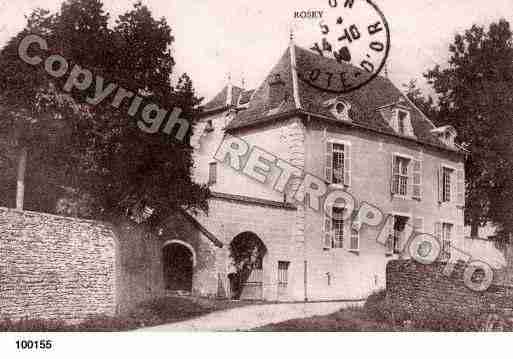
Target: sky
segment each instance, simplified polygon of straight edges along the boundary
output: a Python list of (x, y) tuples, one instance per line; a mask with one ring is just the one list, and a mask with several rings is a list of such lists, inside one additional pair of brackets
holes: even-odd
[[(287, 48), (291, 29), (293, 29), (296, 43), (300, 46), (309, 47), (320, 38), (319, 19), (294, 19), (294, 12), (327, 8), (327, 0), (143, 0), (156, 18), (165, 17), (172, 28), (175, 38), (173, 49), (176, 63), (175, 76), (187, 72), (193, 79), (197, 92), (207, 99), (213, 97), (226, 83), (230, 73), (233, 85), (241, 85), (243, 78), (247, 89), (258, 86)], [(391, 49), (387, 64), (389, 77), (398, 87), (412, 79), (418, 79), (420, 86), (427, 92), (431, 91), (422, 76), (424, 72), (437, 64), (446, 65), (448, 57), (448, 47), (456, 33), (463, 31), (475, 23), (487, 26), (492, 22), (504, 18), (513, 24), (513, 0), (374, 0), (389, 23), (391, 35)], [(39, 6), (57, 12), (63, 0), (0, 0), (0, 46), (22, 29), (25, 23), (24, 16)], [(132, 7), (133, 1), (103, 0), (106, 10), (114, 17)]]

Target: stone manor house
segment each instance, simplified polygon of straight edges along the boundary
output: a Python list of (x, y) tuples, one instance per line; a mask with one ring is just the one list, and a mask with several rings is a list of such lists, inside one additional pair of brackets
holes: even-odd
[[(190, 141), (194, 149), (194, 181), (209, 185), (211, 192), (208, 214), (181, 211), (164, 220), (150, 233), (142, 226), (129, 222), (118, 228), (108, 223), (0, 207), (0, 316), (18, 319), (26, 316), (77, 321), (98, 314), (112, 315), (129, 310), (138, 302), (179, 293), (214, 297), (290, 301), (344, 299), (361, 299), (384, 287), (387, 261), (403, 256), (405, 243), (413, 231), (433, 234), (443, 243), (440, 260), (458, 259), (458, 249), (468, 249), (463, 242), (464, 170), (464, 152), (455, 144), (456, 131), (450, 126), (436, 127), (386, 78), (379, 76), (358, 90), (343, 94), (327, 93), (313, 87), (297, 76), (312, 67), (335, 73), (345, 65), (296, 46), (292, 42), (261, 85), (253, 91), (228, 84), (207, 105)], [(324, 186), (345, 191), (354, 197), (356, 211), (364, 202), (376, 207), (387, 217), (377, 226), (360, 225), (355, 212), (338, 202), (326, 210), (316, 211), (295, 198), (302, 180), (293, 177), (283, 193), (272, 188), (280, 174), (272, 170), (264, 184), (232, 168), (228, 159), (219, 159), (216, 153), (221, 144), (233, 136), (259, 148), (295, 167), (318, 178)], [(242, 281), (234, 281), (234, 254), (243, 253), (246, 243), (258, 243), (259, 252), (249, 251), (251, 260), (244, 261)], [(387, 236), (385, 242), (377, 242), (378, 234)], [(251, 157), (239, 157), (241, 163)]]
[[(242, 298), (286, 301), (299, 300), (360, 299), (385, 286), (385, 268), (388, 261), (399, 257), (404, 241), (415, 230), (436, 235), (443, 244), (441, 259), (448, 260), (455, 252), (450, 250), (463, 238), (464, 174), (464, 152), (455, 142), (456, 132), (451, 126), (437, 127), (386, 78), (379, 76), (358, 90), (340, 95), (321, 91), (297, 78), (304, 65), (315, 63), (322, 70), (334, 72), (343, 65), (297, 46), (292, 41), (289, 47), (261, 85), (253, 91), (228, 84), (206, 105), (201, 121), (196, 127), (193, 135), (195, 168), (193, 173), (196, 182), (208, 184), (212, 192), (209, 215), (191, 216), (184, 212), (196, 234), (191, 234), (186, 230), (164, 228), (163, 266), (167, 288), (189, 290), (202, 295), (231, 295), (227, 278), (230, 260), (230, 243), (258, 238), (266, 250), (243, 285)], [(272, 174), (271, 184), (258, 182), (213, 158), (225, 136), (236, 136), (324, 180), (330, 188), (341, 188), (352, 194), (358, 204), (367, 202), (379, 208), (389, 218), (381, 227), (353, 226), (354, 216), (344, 220), (339, 216), (327, 216), (291, 199), (299, 183), (291, 183), (286, 195), (272, 190), (277, 174)], [(376, 237), (383, 230), (387, 231), (389, 240), (385, 246), (377, 242)], [(343, 213), (344, 208), (333, 207), (332, 213)]]

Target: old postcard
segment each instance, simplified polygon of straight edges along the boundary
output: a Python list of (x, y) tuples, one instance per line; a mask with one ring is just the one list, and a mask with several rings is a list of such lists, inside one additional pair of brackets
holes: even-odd
[(0, 2), (0, 332), (47, 332), (37, 337), (13, 336), (13, 352), (56, 350), (52, 332), (121, 332), (146, 336), (174, 332), (252, 331), (261, 332), (452, 332), (513, 331), (513, 4), (510, 0), (475, 1), (385, 0), (207, 1), (21, 0)]

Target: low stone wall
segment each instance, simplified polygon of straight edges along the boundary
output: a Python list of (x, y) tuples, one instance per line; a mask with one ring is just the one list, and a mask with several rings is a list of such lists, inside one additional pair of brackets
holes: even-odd
[(386, 278), (387, 300), (392, 301), (396, 309), (402, 309), (412, 314), (433, 313), (456, 315), (469, 315), (486, 311), (492, 303), (498, 308), (513, 308), (513, 287), (493, 284), (485, 291), (479, 293), (470, 289), (463, 283), (463, 274), (466, 266), (463, 262), (459, 262), (450, 276), (446, 276), (443, 272), (445, 263), (436, 263), (425, 265), (409, 260), (394, 260), (387, 263)]
[(26, 211), (22, 212), (0, 207), (0, 319), (40, 318), (61, 319), (70, 322), (80, 321), (91, 315), (115, 315), (117, 301), (116, 294), (116, 263), (117, 239), (109, 225), (98, 222)]

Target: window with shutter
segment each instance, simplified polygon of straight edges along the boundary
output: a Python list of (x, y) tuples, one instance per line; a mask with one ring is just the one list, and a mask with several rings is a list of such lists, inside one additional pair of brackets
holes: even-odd
[(395, 181), (397, 180), (396, 173), (396, 168), (398, 168), (398, 165), (396, 164), (397, 158), (394, 154), (392, 157), (391, 166), (391, 170), (390, 175), (391, 173), (390, 186), (392, 195), (397, 193), (398, 186), (398, 182)]
[(406, 237), (407, 239), (407, 234), (409, 227), (407, 226), (409, 219), (409, 217), (398, 215), (393, 216), (393, 231), (392, 233), (393, 239), (391, 247), (392, 251), (397, 254), (401, 252), (401, 248), (404, 244)]
[(288, 284), (288, 270), (290, 265), (290, 261), (278, 261), (278, 287), (281, 288), (286, 288)]
[(345, 143), (344, 148), (344, 185), (349, 186), (351, 185), (351, 145)]
[(403, 196), (406, 196), (408, 193), (408, 184), (411, 180), (411, 178), (409, 182), (409, 169), (410, 160), (406, 158), (394, 155), (393, 159), (392, 174), (392, 194)]
[(442, 167), (442, 202), (451, 202), (452, 190), (451, 192), (452, 182), (452, 176), (453, 170), (447, 167)]
[(343, 248), (344, 244), (344, 232), (345, 228), (344, 223), (344, 214), (345, 208), (339, 207), (332, 207), (332, 221), (331, 225), (332, 233), (332, 248)]
[(345, 145), (338, 143), (333, 143), (333, 152), (332, 156), (333, 160), (332, 165), (333, 177), (331, 182), (335, 184), (341, 184), (345, 183), (345, 166), (346, 162)]
[(328, 184), (342, 184), (346, 186), (351, 186), (351, 144), (344, 141), (340, 141), (335, 139), (327, 140), (326, 144), (325, 163), (325, 179)]
[(333, 163), (333, 143), (329, 141), (326, 142), (325, 164), (325, 178), (326, 182), (331, 183), (332, 183), (333, 177), (333, 167), (332, 169)]
[(437, 178), (436, 176), (437, 189), (436, 194), (437, 192), (437, 201), (440, 203), (444, 202), (443, 201), (443, 167), (441, 166), (439, 166), (437, 170)]
[(413, 163), (413, 183), (412, 194), (412, 198), (419, 200), (421, 200), (422, 192), (422, 162), (419, 160), (414, 160)]

